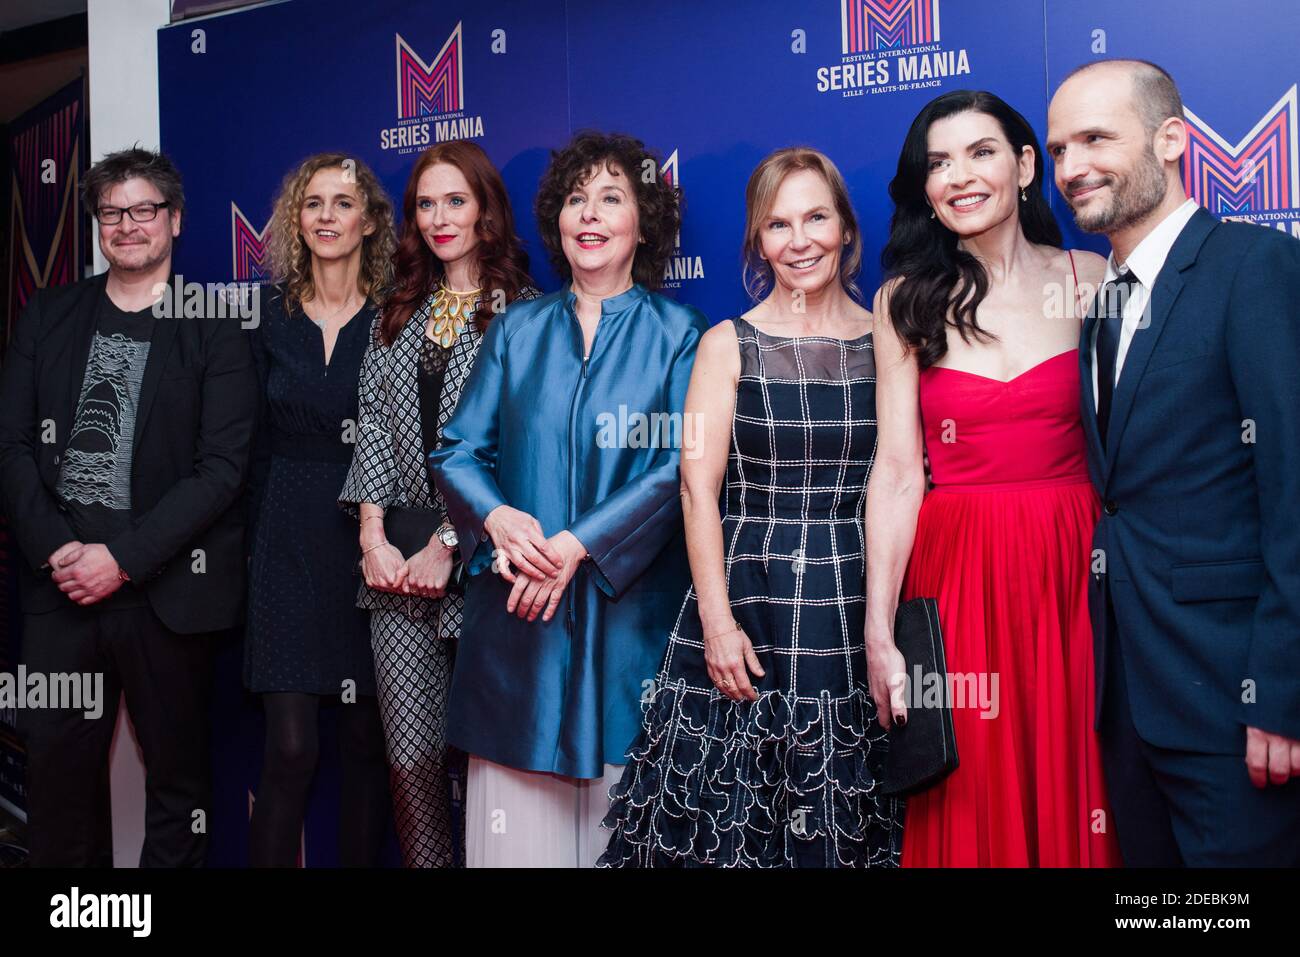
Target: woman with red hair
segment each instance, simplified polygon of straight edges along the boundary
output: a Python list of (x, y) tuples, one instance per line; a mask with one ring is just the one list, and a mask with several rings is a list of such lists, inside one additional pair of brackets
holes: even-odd
[(359, 520), (363, 575), (357, 605), (371, 611), (371, 638), (399, 840), (406, 866), (455, 866), (463, 863), (463, 827), (452, 827), (452, 779), (463, 779), (463, 757), (449, 753), (445, 737), (446, 698), (463, 614), (454, 561), (457, 539), (441, 495), (429, 480), (426, 455), (437, 446), (491, 318), (517, 299), (539, 296), (528, 275), (528, 259), (515, 232), (511, 207), (501, 176), (482, 149), (469, 141), (452, 141), (424, 151), (411, 172), (404, 195), (402, 236), (394, 257), (394, 288), (374, 324), (362, 367), (357, 445), (339, 504)]

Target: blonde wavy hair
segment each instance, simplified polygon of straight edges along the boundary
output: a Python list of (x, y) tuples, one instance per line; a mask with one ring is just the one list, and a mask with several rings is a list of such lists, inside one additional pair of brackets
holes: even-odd
[(272, 274), (275, 282), (283, 284), (287, 307), (291, 310), (314, 298), (315, 292), (311, 269), (311, 252), (301, 236), (300, 215), (306, 190), (313, 176), (322, 169), (351, 169), (355, 175), (355, 183), (363, 205), (365, 218), (375, 225), (374, 232), (363, 238), (360, 271), (358, 277), (359, 291), (381, 306), (392, 283), (392, 257), (396, 248), (393, 205), (383, 186), (370, 168), (361, 160), (343, 153), (330, 152), (311, 155), (285, 177), (275, 201), (271, 221), (268, 247)]

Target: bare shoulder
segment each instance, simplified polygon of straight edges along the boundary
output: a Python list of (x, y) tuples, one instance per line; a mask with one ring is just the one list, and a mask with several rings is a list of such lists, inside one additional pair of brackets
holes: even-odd
[(887, 311), (889, 302), (902, 282), (904, 277), (900, 276), (895, 276), (886, 280), (876, 292), (873, 301), (872, 311), (878, 315), (883, 311)]
[(730, 320), (725, 320), (713, 324), (702, 336), (700, 342), (700, 350), (730, 347), (734, 347), (738, 340), (734, 322)]
[(903, 277), (891, 277), (876, 292), (871, 313), (874, 345), (878, 357), (884, 354), (900, 359), (909, 355), (911, 351), (898, 332), (891, 317), (890, 302)]
[(740, 366), (739, 343), (734, 323), (728, 319), (712, 325), (703, 335), (697, 348), (695, 366), (698, 370), (702, 365), (706, 371), (722, 373), (733, 371), (738, 375)]
[(1077, 249), (1068, 251), (1068, 256), (1072, 256), (1080, 283), (1099, 285), (1104, 278), (1107, 262), (1106, 258), (1100, 255), (1086, 250)]

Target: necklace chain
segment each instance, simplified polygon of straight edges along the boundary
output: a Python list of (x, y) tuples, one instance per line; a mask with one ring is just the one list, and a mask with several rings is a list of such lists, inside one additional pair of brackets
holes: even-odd
[[(345, 310), (355, 302), (357, 294), (353, 291), (344, 302), (340, 306), (323, 318), (318, 320), (308, 315), (307, 317), (323, 331), (327, 328), (329, 321), (344, 313)], [(306, 310), (304, 305), (303, 309), (304, 315), (307, 315)]]

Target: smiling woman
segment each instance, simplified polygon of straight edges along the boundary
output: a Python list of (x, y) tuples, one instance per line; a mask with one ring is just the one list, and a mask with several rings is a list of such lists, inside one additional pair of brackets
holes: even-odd
[(342, 153), (311, 156), (286, 177), (271, 218), (270, 252), (277, 284), (267, 296), (252, 339), (262, 392), (260, 420), (250, 484), (250, 582), (245, 649), (245, 686), (262, 696), (267, 722), (262, 776), (250, 826), (250, 861), (256, 866), (292, 866), (298, 854), (301, 823), (317, 757), (317, 714), (323, 702), (343, 700), (339, 721), (344, 782), (340, 826), (342, 864), (375, 865), (388, 816), (387, 784), (366, 615), (356, 608), (355, 525), (337, 509), (336, 498), (351, 460), (358, 409), (358, 378), (375, 310), (389, 282), (393, 215), (391, 202), (368, 166)]
[(692, 583), (682, 599), (638, 737), (606, 820), (613, 833), (601, 866), (834, 867), (896, 866), (901, 833), (900, 802), (878, 794), (886, 734), (876, 723), (863, 645), (865, 540), (861, 504), (875, 444), (872, 315), (855, 300), (861, 241), (844, 178), (826, 155), (805, 147), (777, 150), (762, 161), (748, 180), (744, 259), (755, 308), (708, 331), (701, 343), (686, 402), (686, 415), (702, 439), (682, 461), (682, 497)]
[(446, 745), (447, 694), (464, 610), (454, 530), (446, 520), (446, 505), (430, 479), (426, 456), (437, 445), (488, 328), (501, 320), (496, 313), (517, 299), (537, 298), (502, 178), (481, 146), (460, 140), (425, 150), (412, 166), (403, 198), (403, 232), (395, 258), (395, 285), (372, 329), (362, 366), (357, 445), (338, 503), (357, 521), (363, 580), (357, 592), (357, 605), (371, 611), (370, 631), (392, 786), (395, 817), (404, 862), (411, 867), (452, 867), (463, 862), (452, 798), (464, 776), (464, 756)]
[[(1077, 354), (1082, 310), (1076, 301), (1065, 313), (1044, 313), (1044, 291), (1097, 280), (1105, 264), (1094, 254), (1059, 249), (1061, 237), (1041, 193), (1043, 164), (1033, 131), (1021, 115), (990, 92), (959, 91), (938, 97), (921, 110), (908, 134), (890, 190), (897, 206), (884, 259), (889, 279), (876, 300), (879, 444), (867, 496), (866, 521), (875, 534), (867, 570), (867, 648), (873, 691), (892, 700), (880, 723), (902, 725), (917, 702), (890, 687), (906, 669), (892, 633), (898, 601), (936, 598), (949, 673), (974, 676), (997, 691), (991, 708), (953, 707), (952, 717), (961, 764), (953, 774), (908, 799), (902, 866), (1108, 866), (1118, 863), (1091, 712), (1093, 674), (1087, 597), (1089, 544), (1100, 508), (1086, 466)], [(925, 454), (934, 486), (926, 491)]]
[(605, 442), (603, 423), (622, 409), (648, 417), (680, 415), (696, 347), (708, 321), (697, 311), (649, 291), (660, 282), (680, 223), (676, 190), (658, 176), (659, 160), (633, 137), (588, 132), (554, 153), (536, 199), (537, 219), (550, 259), (569, 284), (555, 294), (513, 306), (492, 323), (432, 462), (471, 575), (448, 713), (448, 738), (470, 754), (466, 839), (469, 865), (591, 866), (602, 849), (606, 793), (635, 733), (643, 695), (664, 650), (675, 602), (686, 586), (678, 493), (680, 448), (648, 442)]
[[(1018, 218), (1025, 238), (1032, 244), (1060, 247), (1062, 236), (1042, 191), (1043, 161), (1032, 129), (1022, 116), (997, 97), (982, 91), (960, 90), (935, 98), (922, 109), (908, 131), (889, 190), (895, 206), (889, 240), (882, 255), (887, 275), (908, 275), (909, 282), (899, 287), (890, 301), (891, 315), (917, 353), (923, 368), (938, 362), (949, 349), (944, 326), (950, 322), (962, 340), (985, 338), (975, 315), (988, 290), (988, 277), (973, 255), (958, 244), (958, 235), (978, 233), (1011, 216)], [(953, 117), (972, 115), (988, 117), (995, 135), (980, 133), (973, 138), (937, 147), (929, 141), (932, 127)], [(981, 170), (1000, 169), (997, 174), (979, 179)], [(988, 187), (991, 180), (1004, 184), (1000, 191)], [(1015, 169), (1002, 171), (1008, 157)], [(970, 187), (976, 180), (985, 184), (977, 190)]]

